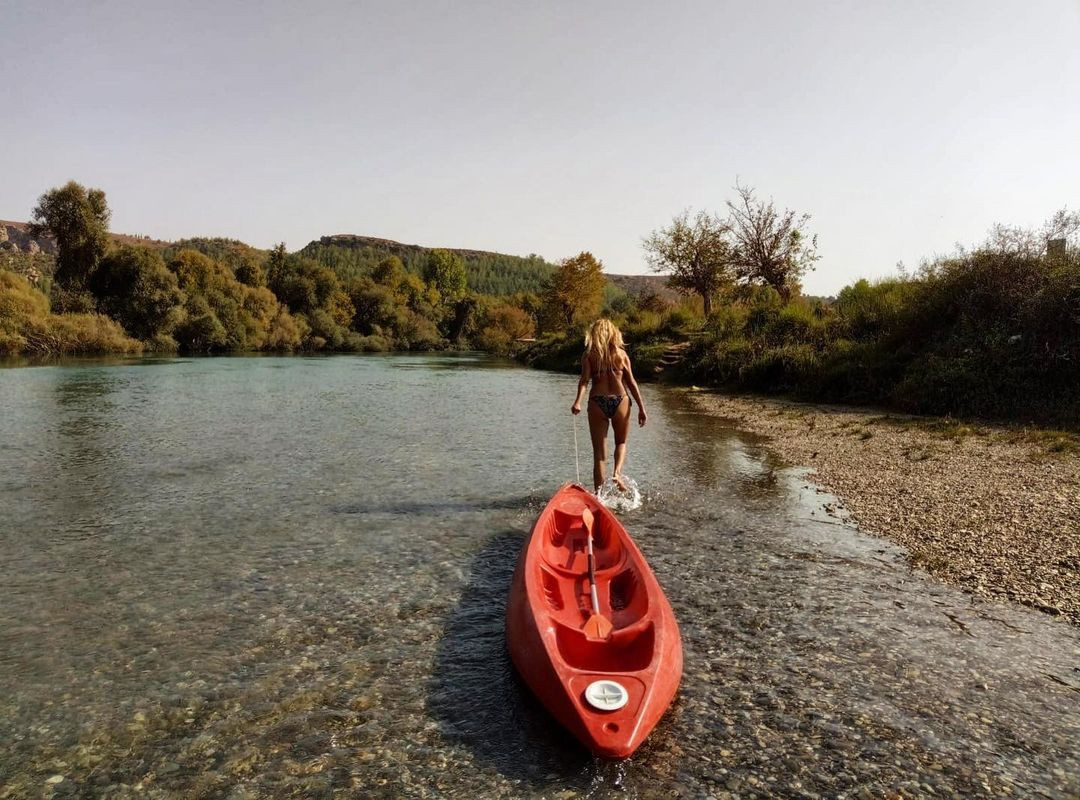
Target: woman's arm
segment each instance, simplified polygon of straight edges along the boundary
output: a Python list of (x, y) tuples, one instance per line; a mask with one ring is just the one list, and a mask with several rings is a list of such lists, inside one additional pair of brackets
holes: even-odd
[(639, 426), (643, 427), (646, 423), (648, 418), (638, 385), (632, 371), (629, 355), (624, 350), (623, 384), (625, 388), (630, 394), (636, 402), (639, 409), (638, 416)]
[(571, 409), (572, 414), (579, 414), (581, 410), (581, 404), (584, 394), (588, 387), (591, 376), (591, 367), (588, 352), (583, 354), (581, 362), (581, 373), (578, 384), (576, 397)]

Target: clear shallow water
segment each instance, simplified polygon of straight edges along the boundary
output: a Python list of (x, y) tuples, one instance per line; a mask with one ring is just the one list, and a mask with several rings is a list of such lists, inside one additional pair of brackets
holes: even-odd
[(517, 551), (546, 498), (574, 472), (570, 405), (575, 379), (462, 356), (182, 359), (0, 370), (0, 797), (648, 797), (904, 795), (1073, 797), (1080, 793), (1080, 639), (1076, 629), (1023, 608), (981, 603), (908, 569), (898, 549), (826, 519), (819, 494), (794, 471), (781, 468), (759, 444), (691, 411), (679, 394), (647, 387), (651, 425), (631, 434), (628, 472), (643, 489), (646, 502), (623, 518), (661, 579), (681, 623), (687, 668), (678, 701), (641, 751), (622, 765), (598, 763), (578, 748), (536, 705), (514, 676), (503, 643), (503, 603)]

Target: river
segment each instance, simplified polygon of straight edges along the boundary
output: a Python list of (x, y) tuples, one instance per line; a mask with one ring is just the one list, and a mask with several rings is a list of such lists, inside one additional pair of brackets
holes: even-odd
[(516, 678), (505, 650), (502, 614), (513, 563), (532, 522), (552, 492), (575, 474), (571, 404), (575, 380), (479, 356), (438, 354), (312, 357), (151, 358), (0, 370), (0, 797), (218, 798), (323, 797), (737, 797), (1032, 796), (1063, 798), (1080, 796), (1080, 637), (1076, 628), (1022, 607), (980, 602), (907, 566), (900, 548), (855, 531), (824, 513), (825, 497), (797, 470), (780, 465), (763, 444), (693, 410), (679, 391), (646, 386), (650, 425), (631, 434), (628, 472), (644, 490), (645, 504), (622, 517), (665, 588), (683, 632), (686, 667), (680, 696), (635, 757), (615, 764), (593, 760), (550, 720)]

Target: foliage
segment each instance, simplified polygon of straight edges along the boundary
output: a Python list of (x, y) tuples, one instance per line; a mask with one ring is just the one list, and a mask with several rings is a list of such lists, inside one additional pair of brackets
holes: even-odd
[(139, 342), (127, 336), (119, 324), (101, 314), (50, 314), (48, 298), (21, 276), (8, 271), (0, 271), (0, 354), (7, 355), (25, 353), (37, 355), (50, 355), (104, 353), (137, 353), (143, 348)]
[[(816, 261), (816, 241), (804, 233), (809, 217), (756, 200), (752, 189), (739, 186), (728, 217), (682, 214), (644, 243), (654, 268), (674, 271), (671, 282), (690, 296), (674, 305), (646, 281), (637, 296), (606, 282), (600, 262), (586, 251), (553, 267), (534, 255), (524, 260), (473, 251), (433, 250), (360, 237), (328, 237), (291, 256), (282, 243), (266, 253), (230, 239), (189, 239), (158, 252), (136, 247), (104, 249), (108, 213), (103, 193), (71, 183), (43, 195), (34, 213), (36, 229), (56, 235), (64, 264), (54, 284), (22, 257), (6, 261), (35, 279), (0, 270), (0, 353), (58, 353), (177, 348), (205, 352), (265, 349), (384, 351), (462, 346), (519, 356), (533, 365), (576, 371), (585, 327), (602, 310), (619, 324), (642, 379), (663, 361), (663, 377), (824, 400), (886, 405), (911, 411), (1060, 421), (1074, 428), (1080, 418), (1080, 213), (1060, 211), (1036, 231), (997, 225), (983, 244), (927, 263), (913, 276), (854, 282), (832, 300), (799, 296), (798, 279)], [(476, 291), (480, 274), (498, 275), (488, 294)]]
[(23, 252), (16, 249), (6, 249), (0, 245), (0, 270), (7, 270), (24, 276), (35, 286), (48, 294), (48, 287), (51, 286), (52, 276), (55, 270), (55, 255), (44, 252)]
[(332, 270), (310, 259), (293, 256), (282, 258), (283, 246), (271, 253), (269, 275), (271, 293), (288, 307), (289, 311), (303, 321), (309, 333), (302, 346), (311, 349), (353, 349), (357, 338), (349, 334), (357, 311), (350, 295)]
[(728, 221), (734, 244), (734, 265), (741, 278), (750, 283), (758, 282), (771, 287), (786, 299), (797, 290), (801, 276), (818, 260), (816, 235), (807, 237), (805, 229), (810, 219), (810, 214), (799, 215), (788, 209), (778, 213), (771, 199), (767, 202), (756, 199), (753, 188), (736, 184), (737, 202), (727, 202), (729, 213)]
[(267, 284), (266, 269), (270, 254), (238, 240), (218, 237), (210, 238), (183, 238), (165, 249), (163, 255), (166, 260), (171, 260), (183, 250), (193, 250), (201, 253), (216, 261), (221, 262), (231, 270), (238, 281), (252, 287), (261, 287)]
[(240, 282), (226, 265), (194, 250), (183, 250), (167, 266), (176, 276), (186, 298), (181, 319), (175, 327), (174, 337), (182, 349), (198, 352), (215, 352), (227, 350), (290, 349), (303, 345), (298, 333), (310, 331), (310, 322), (302, 325), (287, 319), (288, 314), (268, 288), (249, 286)]
[(69, 290), (77, 290), (84, 286), (108, 247), (108, 224), (110, 215), (104, 192), (99, 189), (88, 189), (72, 180), (65, 185), (42, 194), (32, 212), (30, 234), (35, 237), (50, 235), (56, 240), (58, 250), (54, 279), (57, 284)]
[(842, 290), (831, 308), (798, 298), (785, 301), (772, 287), (745, 292), (708, 318), (705, 340), (687, 361), (692, 380), (772, 392), (788, 392), (810, 399), (879, 404), (925, 413), (1076, 420), (1080, 404), (1080, 258), (1074, 250), (1059, 258), (1025, 255), (1016, 247), (994, 250), (985, 248), (937, 260), (925, 266), (917, 277), (855, 283)]
[(545, 329), (555, 330), (568, 328), (588, 321), (598, 316), (602, 304), (605, 281), (602, 264), (590, 252), (583, 252), (572, 258), (563, 259), (545, 291), (544, 306), (541, 315)]
[(467, 286), (463, 259), (453, 252), (443, 249), (435, 249), (428, 252), (423, 277), (426, 282), (438, 292), (443, 302), (447, 304), (454, 304), (464, 297)]
[(507, 355), (519, 349), (518, 340), (532, 338), (535, 333), (536, 324), (534, 318), (520, 307), (507, 303), (496, 303), (482, 309), (479, 315), (478, 331), (474, 338), (475, 344), (481, 349), (501, 355)]
[(175, 275), (167, 269), (160, 253), (144, 248), (125, 246), (108, 254), (91, 276), (88, 287), (96, 299), (100, 310), (120, 323), (134, 337), (147, 340), (169, 332), (179, 319), (184, 298)]
[(701, 211), (691, 220), (688, 210), (674, 217), (670, 226), (653, 232), (644, 242), (647, 261), (655, 272), (670, 273), (669, 286), (683, 292), (698, 294), (702, 299), (706, 316), (711, 313), (713, 301), (717, 292), (734, 281), (733, 261), (734, 251), (729, 236), (729, 225), (717, 216)]
[[(352, 236), (332, 236), (309, 244), (300, 251), (299, 255), (315, 260), (335, 271), (342, 280), (361, 277), (371, 277), (377, 266), (388, 258), (396, 258), (408, 273), (419, 276), (424, 275), (430, 249), (386, 240)], [(475, 293), (502, 296), (525, 292), (540, 292), (556, 268), (536, 255), (521, 257), (497, 253), (469, 250), (449, 250), (463, 260), (467, 289)]]

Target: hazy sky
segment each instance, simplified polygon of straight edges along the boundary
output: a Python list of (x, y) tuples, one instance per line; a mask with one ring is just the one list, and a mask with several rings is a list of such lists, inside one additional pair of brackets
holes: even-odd
[(106, 189), (116, 231), (170, 239), (192, 235), (226, 235), (263, 247), (284, 239), (293, 250), (324, 234), (351, 232), (428, 245), (470, 247), (557, 259), (591, 249), (611, 272), (645, 272), (640, 239), (686, 207), (721, 210), (737, 177), (784, 206), (811, 213), (822, 259), (805, 284), (810, 293), (831, 293), (854, 278), (880, 276), (960, 242), (977, 242), (995, 220), (1035, 226), (1059, 207), (1080, 205), (1080, 0), (844, 2), (512, 2), (93, 2), (0, 2), (0, 154), (0, 218), (25, 220), (42, 191), (71, 179)]

